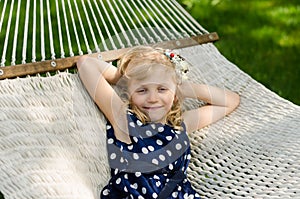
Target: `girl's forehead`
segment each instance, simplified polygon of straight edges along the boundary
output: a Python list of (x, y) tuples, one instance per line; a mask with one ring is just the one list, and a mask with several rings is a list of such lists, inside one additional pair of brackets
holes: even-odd
[(176, 84), (174, 80), (170, 75), (163, 74), (157, 75), (159, 74), (152, 74), (154, 75), (149, 75), (148, 77), (141, 79), (136, 79), (134, 78), (129, 81), (129, 88), (134, 90), (140, 87), (159, 87), (161, 86), (169, 88), (167, 89), (175, 90), (176, 88)]
[(152, 71), (142, 75), (143, 76), (142, 78), (138, 77), (135, 77), (131, 78), (131, 81), (135, 83), (142, 84), (175, 84), (174, 75), (171, 73), (164, 70), (154, 70)]
[(128, 74), (129, 79), (129, 86), (131, 86), (135, 85), (134, 87), (140, 86), (153, 85), (162, 85), (170, 87), (174, 87), (174, 84), (176, 87), (175, 71), (171, 68), (158, 64), (151, 65), (145, 64), (146, 65), (141, 65), (133, 67), (131, 71), (130, 69), (127, 74)]

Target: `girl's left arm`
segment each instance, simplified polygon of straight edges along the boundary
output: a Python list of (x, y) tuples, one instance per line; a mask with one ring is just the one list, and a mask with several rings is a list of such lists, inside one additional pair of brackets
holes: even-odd
[(188, 132), (192, 132), (196, 130), (200, 129), (212, 123), (213, 123), (229, 114), (238, 106), (240, 102), (240, 98), (238, 94), (232, 91), (222, 88), (215, 87), (203, 84), (199, 84), (188, 82), (183, 82), (178, 88), (180, 93), (182, 97), (187, 98), (193, 98), (201, 100), (207, 103), (207, 105), (201, 107), (196, 109), (186, 111), (183, 115), (187, 128)]

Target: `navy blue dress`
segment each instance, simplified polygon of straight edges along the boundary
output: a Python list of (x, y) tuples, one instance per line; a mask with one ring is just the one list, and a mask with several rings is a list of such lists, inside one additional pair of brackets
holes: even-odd
[(184, 123), (182, 125), (183, 131), (174, 130), (171, 126), (159, 123), (142, 124), (132, 112), (127, 112), (128, 128), (130, 135), (131, 143), (129, 144), (122, 142), (115, 137), (114, 130), (109, 122), (107, 124), (107, 143), (109, 163), (111, 168), (111, 178), (109, 182), (103, 189), (101, 193), (101, 199), (147, 199), (158, 198), (159, 194), (166, 184), (172, 177), (176, 171), (183, 171), (184, 177), (170, 193), (166, 199), (186, 199), (184, 198), (200, 199), (200, 197), (192, 187), (186, 176), (186, 171), (191, 157), (190, 152), (190, 145)]

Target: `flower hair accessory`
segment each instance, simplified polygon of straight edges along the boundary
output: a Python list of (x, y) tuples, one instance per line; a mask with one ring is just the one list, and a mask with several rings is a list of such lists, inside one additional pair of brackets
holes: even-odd
[(164, 54), (166, 55), (175, 66), (175, 70), (177, 75), (182, 79), (180, 80), (184, 80), (188, 79), (187, 74), (189, 71), (190, 65), (184, 58), (168, 49), (167, 49)]

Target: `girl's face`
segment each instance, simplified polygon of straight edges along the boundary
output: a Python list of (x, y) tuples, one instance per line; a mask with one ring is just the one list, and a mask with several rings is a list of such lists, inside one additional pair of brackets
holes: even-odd
[(145, 78), (141, 79), (133, 78), (129, 80), (128, 88), (132, 103), (137, 106), (138, 109), (144, 113), (150, 118), (151, 122), (158, 122), (165, 123), (165, 116), (170, 110), (173, 104), (175, 97), (176, 88), (176, 84), (174, 80), (174, 76), (172, 73), (168, 72), (162, 67), (154, 67)]

